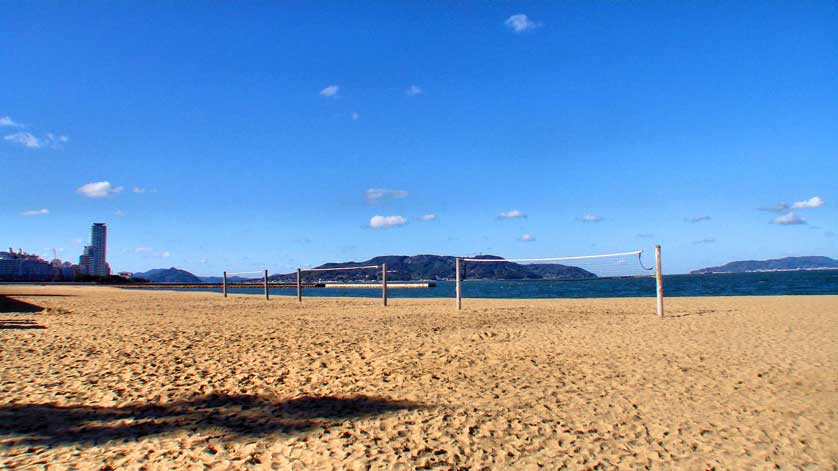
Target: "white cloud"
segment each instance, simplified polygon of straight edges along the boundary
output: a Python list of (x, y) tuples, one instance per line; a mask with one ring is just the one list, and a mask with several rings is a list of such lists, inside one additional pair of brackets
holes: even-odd
[(206, 265), (208, 263), (208, 259), (205, 257), (201, 257), (199, 261), (202, 265)]
[(132, 192), (135, 193), (142, 194), (140, 193), (145, 193), (146, 189), (142, 187), (136, 186), (135, 185), (132, 189)]
[(527, 216), (525, 213), (517, 209), (513, 209), (513, 210), (502, 212), (496, 217), (499, 219), (505, 219), (526, 218)]
[(790, 205), (788, 203), (782, 202), (772, 207), (768, 207), (758, 208), (760, 211), (777, 212), (784, 212), (790, 209)]
[(396, 215), (394, 216), (384, 216), (376, 215), (371, 218), (369, 223), (369, 227), (375, 229), (379, 229), (395, 227), (401, 226), (407, 223), (407, 221), (404, 217)]
[(541, 26), (540, 23), (536, 22), (532, 20), (525, 14), (516, 14), (509, 17), (505, 22), (505, 24), (508, 28), (517, 33), (521, 33), (530, 30), (532, 30)]
[(8, 116), (0, 116), (0, 126), (20, 127), (20, 124), (19, 124), (12, 120), (12, 118)]
[(779, 225), (801, 225), (806, 224), (806, 221), (798, 216), (792, 212), (774, 218), (772, 222)]
[(423, 93), (423, 89), (414, 84), (413, 84), (405, 91), (406, 95), (411, 96), (415, 96), (419, 95)]
[(168, 251), (164, 251), (160, 253), (160, 257), (165, 259), (170, 257), (171, 255), (172, 254)]
[(367, 202), (371, 204), (396, 199), (401, 199), (408, 196), (408, 192), (403, 190), (397, 190), (377, 188), (371, 188), (365, 191), (365, 198)]
[(697, 245), (702, 244), (711, 244), (716, 242), (716, 238), (704, 238), (706, 239), (697, 240), (692, 242), (692, 243)]
[(523, 234), (520, 238), (519, 240), (521, 241), (528, 242), (532, 242), (536, 240), (535, 236), (534, 236), (530, 234)]
[(117, 209), (114, 213), (115, 216), (122, 217), (126, 215), (126, 214), (124, 211)]
[(32, 216), (47, 215), (49, 214), (49, 210), (44, 208), (45, 209), (34, 210), (30, 210), (24, 211), (20, 213), (22, 216)]
[(604, 218), (600, 216), (588, 214), (580, 217), (577, 217), (577, 220), (581, 222), (592, 222), (594, 223), (602, 221)]
[(360, 114), (357, 112), (352, 112), (351, 115), (351, 117), (353, 121), (356, 121), (360, 118)]
[(799, 209), (812, 208), (816, 208), (824, 205), (825, 201), (819, 196), (815, 196), (807, 200), (796, 202), (791, 206), (794, 208)]
[(689, 217), (685, 219), (686, 222), (695, 223), (701, 222), (704, 221), (709, 220), (712, 218), (709, 216), (703, 215), (701, 216), (695, 216)]
[(426, 214), (418, 217), (417, 219), (421, 221), (432, 221), (436, 219), (438, 215), (434, 214)]
[(321, 96), (328, 97), (336, 97), (338, 93), (339, 89), (339, 85), (330, 85), (324, 88), (319, 92)]
[(143, 253), (150, 253), (154, 250), (152, 248), (148, 247), (138, 247), (134, 249), (134, 253), (140, 254)]
[(29, 132), (19, 132), (4, 136), (4, 140), (10, 141), (23, 146), (27, 148), (38, 148), (42, 147), (42, 142), (36, 137)]
[(88, 183), (78, 188), (77, 192), (87, 197), (94, 198), (99, 198), (104, 197), (121, 192), (123, 189), (121, 186), (117, 187), (113, 187), (109, 181), (102, 181), (100, 182), (96, 182)]

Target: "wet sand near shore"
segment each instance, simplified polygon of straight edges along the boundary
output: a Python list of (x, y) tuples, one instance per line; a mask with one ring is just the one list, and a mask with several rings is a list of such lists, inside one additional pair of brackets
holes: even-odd
[(0, 286), (0, 469), (168, 469), (533, 470), (658, 469), (662, 470), (837, 469), (838, 457), (838, 296), (667, 298), (667, 318), (656, 319), (653, 299), (464, 300), (464, 311), (455, 312), (452, 299), (392, 299), (386, 309), (376, 299), (306, 298), (301, 306), (295, 298), (236, 295), (226, 299), (211, 293), (119, 290), (105, 287)]

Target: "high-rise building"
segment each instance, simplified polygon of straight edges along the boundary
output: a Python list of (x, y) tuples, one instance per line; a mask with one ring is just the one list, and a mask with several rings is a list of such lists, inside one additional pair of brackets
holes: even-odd
[(79, 264), (81, 268), (82, 273), (98, 276), (110, 276), (110, 268), (106, 260), (107, 234), (107, 225), (104, 223), (94, 223), (91, 229), (91, 245), (85, 246), (83, 254), (80, 258)]
[(106, 261), (107, 229), (107, 225), (104, 223), (94, 223), (91, 230), (91, 241), (93, 260), (93, 274), (100, 276), (109, 276), (110, 272), (109, 267)]

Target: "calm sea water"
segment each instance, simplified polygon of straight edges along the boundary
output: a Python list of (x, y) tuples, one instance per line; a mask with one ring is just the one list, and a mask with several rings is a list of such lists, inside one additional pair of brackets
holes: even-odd
[[(838, 294), (838, 270), (806, 271), (697, 275), (672, 275), (664, 277), (665, 294), (669, 297), (676, 296), (805, 295)], [(468, 280), (463, 282), (463, 296), (469, 298), (515, 298), (519, 299), (558, 298), (654, 297), (655, 293), (655, 282), (652, 277), (569, 281), (537, 280), (520, 281)], [(454, 297), (454, 283), (442, 281), (435, 288), (421, 289), (391, 289), (388, 294), (392, 298), (427, 298)], [(379, 297), (382, 293), (377, 289), (343, 289), (312, 288), (303, 290), (303, 296)], [(271, 295), (280, 296), (296, 296), (294, 288), (284, 289), (270, 289)], [(262, 294), (261, 289), (231, 289), (229, 293), (252, 294)]]

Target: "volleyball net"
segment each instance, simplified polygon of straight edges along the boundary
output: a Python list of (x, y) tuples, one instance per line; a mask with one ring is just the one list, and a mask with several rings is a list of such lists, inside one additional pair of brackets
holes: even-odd
[[(224, 271), (222, 279), (222, 290), (224, 297), (228, 297), (228, 288), (232, 282), (228, 279), (235, 277), (240, 280), (238, 281), (234, 282), (240, 286), (253, 287), (263, 286), (264, 294), (266, 300), (270, 298), (268, 283), (268, 270), (237, 272), (230, 272)], [(251, 277), (243, 275), (257, 275)]]
[(593, 255), (534, 258), (505, 258), (493, 256), (481, 256), (457, 258), (455, 264), (455, 293), (458, 311), (462, 305), (462, 281), (480, 279), (572, 281), (654, 276), (657, 281), (658, 314), (662, 316), (662, 278), (660, 274), (660, 247), (656, 246), (654, 259), (648, 256), (644, 261), (644, 250)]

